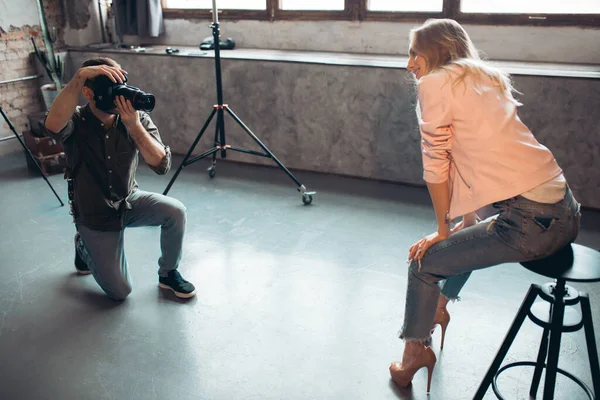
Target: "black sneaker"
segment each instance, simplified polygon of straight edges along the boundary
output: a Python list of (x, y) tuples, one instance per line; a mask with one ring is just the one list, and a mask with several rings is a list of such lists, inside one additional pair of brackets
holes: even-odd
[(75, 261), (74, 261), (77, 272), (82, 275), (87, 275), (91, 273), (90, 269), (89, 268), (82, 258), (81, 258), (79, 254), (78, 249), (81, 245), (78, 246), (78, 242), (81, 241), (80, 235), (76, 232), (75, 239)]
[(174, 292), (175, 295), (180, 298), (192, 298), (195, 294), (195, 288), (193, 284), (185, 280), (177, 270), (173, 270), (169, 272), (167, 277), (159, 277), (159, 287), (164, 289), (168, 289)]

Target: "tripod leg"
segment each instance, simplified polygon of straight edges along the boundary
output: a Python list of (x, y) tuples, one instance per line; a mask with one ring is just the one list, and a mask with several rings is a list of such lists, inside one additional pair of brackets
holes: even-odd
[(595, 342), (595, 337), (590, 302), (588, 294), (580, 292), (581, 302), (582, 316), (584, 324), (585, 334), (588, 353), (594, 390), (594, 394), (598, 399), (600, 396), (600, 367), (597, 348)]
[[(25, 143), (21, 143), (25, 148), (28, 155), (32, 161), (33, 161), (41, 175), (54, 194), (55, 196), (58, 200), (61, 206), (65, 206), (63, 202), (51, 184), (48, 180), (36, 159), (33, 156), (30, 151), (24, 144)], [(21, 140), (19, 137), (19, 141)]]
[(217, 116), (218, 120), (218, 124), (220, 131), (220, 138), (219, 140), (221, 144), (222, 148), (221, 153), (221, 158), (226, 158), (226, 150), (224, 147), (226, 145), (225, 132), (224, 113), (222, 107), (219, 111)]
[(243, 128), (246, 133), (250, 135), (259, 146), (273, 159), (280, 168), (284, 170), (284, 171), (296, 184), (299, 188), (303, 186), (295, 177), (277, 158), (260, 140), (243, 122), (230, 108), (227, 108), (228, 113), (232, 116), (235, 121)]
[(187, 161), (199, 141), (216, 113), (216, 109), (213, 109), (210, 115), (188, 151), (184, 159), (178, 168), (176, 172), (163, 193), (163, 195), (167, 195), (167, 194), (181, 171), (187, 165)]
[(479, 387), (474, 397), (475, 400), (482, 400), (491, 383), (515, 338), (527, 315), (535, 299), (540, 292), (540, 288), (538, 285), (532, 284), (514, 320), (503, 342)]
[[(215, 146), (225, 146), (223, 135), (220, 135), (221, 131), (221, 124), (222, 118), (219, 118), (219, 115), (222, 115), (222, 109), (217, 110), (217, 124), (216, 122), (214, 141)], [(216, 171), (215, 171), (217, 152), (212, 153), (212, 161), (211, 166), (209, 169), (209, 175), (211, 178), (215, 176)]]
[(1, 106), (0, 108), (0, 112), (7, 123), (9, 127), (17, 139), (37, 168), (41, 175), (52, 191), (58, 200), (61, 206), (65, 206), (63, 202), (43, 172), (37, 161), (25, 144), (8, 118)]

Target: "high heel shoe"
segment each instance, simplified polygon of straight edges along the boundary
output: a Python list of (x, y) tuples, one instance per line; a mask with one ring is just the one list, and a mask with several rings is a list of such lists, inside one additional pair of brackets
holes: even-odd
[(446, 307), (438, 307), (435, 315), (433, 325), (431, 331), (432, 335), (436, 326), (439, 325), (442, 331), (441, 336), (441, 344), (440, 349), (443, 349), (444, 345), (445, 335), (447, 327), (450, 321), (450, 315)]
[(395, 362), (390, 365), (390, 373), (393, 381), (401, 387), (408, 387), (417, 371), (423, 367), (427, 368), (428, 372), (427, 389), (428, 394), (430, 391), (431, 380), (434, 367), (437, 360), (433, 351), (430, 347), (426, 347), (418, 356), (410, 360), (404, 365), (400, 362)]

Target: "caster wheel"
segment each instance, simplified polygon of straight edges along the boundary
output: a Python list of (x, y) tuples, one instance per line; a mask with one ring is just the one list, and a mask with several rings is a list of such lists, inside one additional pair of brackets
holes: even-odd
[(313, 199), (312, 195), (306, 195), (306, 194), (302, 196), (302, 201), (304, 205), (310, 205), (312, 203)]
[(216, 171), (214, 167), (210, 167), (208, 170), (208, 174), (211, 179), (215, 177), (216, 173)]

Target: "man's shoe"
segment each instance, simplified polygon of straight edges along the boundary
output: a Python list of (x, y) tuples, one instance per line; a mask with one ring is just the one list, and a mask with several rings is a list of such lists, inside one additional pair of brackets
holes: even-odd
[(77, 272), (82, 275), (87, 275), (91, 273), (90, 269), (84, 261), (80, 256), (78, 250), (78, 241), (82, 241), (78, 233), (75, 236), (75, 261), (74, 261)]
[(159, 277), (159, 287), (164, 289), (168, 289), (174, 292), (175, 295), (180, 298), (192, 298), (195, 294), (195, 289), (194, 285), (184, 279), (181, 275), (177, 270), (173, 270), (169, 272), (167, 277)]

